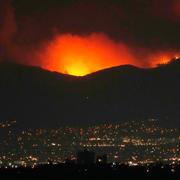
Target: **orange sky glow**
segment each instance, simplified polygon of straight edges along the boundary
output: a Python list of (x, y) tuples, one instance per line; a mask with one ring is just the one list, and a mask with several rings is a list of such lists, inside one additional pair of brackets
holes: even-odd
[[(145, 63), (139, 60), (131, 49), (130, 49), (124, 44), (119, 42), (115, 42), (107, 36), (103, 34), (95, 34), (95, 33), (88, 36), (82, 36), (69, 34), (65, 34), (56, 36), (53, 40), (46, 45), (45, 49), (40, 53), (41, 65), (42, 68), (67, 74), (78, 76), (83, 76), (99, 70), (116, 66), (127, 64), (131, 64), (140, 67), (144, 67)], [(173, 57), (178, 56), (178, 54), (170, 53), (162, 53), (154, 54), (152, 56), (148, 55), (147, 59), (148, 63), (146, 63), (149, 67), (154, 67), (158, 64), (162, 63), (166, 63)]]

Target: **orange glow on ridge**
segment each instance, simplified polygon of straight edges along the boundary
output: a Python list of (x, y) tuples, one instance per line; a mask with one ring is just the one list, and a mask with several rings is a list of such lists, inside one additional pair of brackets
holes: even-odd
[(121, 65), (128, 64), (134, 65), (140, 67), (155, 67), (159, 64), (166, 64), (173, 58), (180, 55), (172, 52), (158, 52), (150, 54), (143, 58), (138, 57), (132, 53), (133, 51), (124, 44), (119, 42), (114, 41), (104, 34), (97, 34), (95, 33), (87, 36), (84, 36), (68, 34), (57, 35), (54, 39), (47, 44), (40, 54), (41, 64), (40, 66), (45, 69), (47, 69), (51, 71), (55, 71), (67, 74), (78, 76), (83, 76), (99, 70), (112, 67)]
[(172, 53), (161, 53), (159, 54), (155, 54), (153, 57), (152, 55), (150, 59), (151, 65), (151, 67), (155, 67), (159, 64), (164, 64), (164, 65), (169, 63), (172, 59), (179, 59), (180, 56), (176, 54)]
[(61, 35), (56, 37), (51, 43), (49, 43), (45, 51), (45, 54), (41, 54), (42, 63), (42, 67), (49, 70), (56, 71), (72, 75), (79, 76), (83, 76), (90, 73), (103, 69), (115, 66), (122, 64), (126, 64), (130, 63), (133, 64), (134, 58), (130, 53), (128, 48), (123, 44), (119, 43), (117, 44), (106, 36), (102, 34), (94, 34), (87, 36), (79, 36), (68, 34), (64, 34), (66, 35)]

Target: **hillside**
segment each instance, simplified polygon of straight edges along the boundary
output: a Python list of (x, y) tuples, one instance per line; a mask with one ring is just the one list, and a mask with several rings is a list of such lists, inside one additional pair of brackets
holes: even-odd
[(146, 69), (137, 68), (130, 65), (116, 67), (99, 71), (83, 77), (76, 77), (47, 71), (40, 68), (7, 63), (0, 63), (0, 120), (16, 119), (22, 127), (54, 127), (62, 125), (79, 125), (109, 122), (120, 122), (129, 119), (134, 119), (151, 117), (158, 118), (166, 125), (180, 127), (180, 114), (177, 110), (180, 106), (180, 62), (176, 61), (163, 66), (159, 66), (158, 68)]

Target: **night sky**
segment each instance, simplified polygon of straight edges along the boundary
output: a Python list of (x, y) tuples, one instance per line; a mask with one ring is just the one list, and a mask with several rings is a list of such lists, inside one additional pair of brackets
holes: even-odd
[[(1, 0), (0, 13), (0, 21), (2, 24), (0, 27), (0, 43), (1, 49), (0, 53), (1, 59), (6, 59), (20, 63), (40, 66), (46, 69), (77, 75), (81, 75), (108, 67), (124, 64), (131, 64), (142, 67), (152, 67), (159, 63), (163, 63), (180, 54), (180, 0), (99, 0), (94, 1), (86, 0), (22, 0)], [(77, 72), (78, 68), (84, 69), (82, 72)], [(81, 51), (78, 50), (81, 49), (84, 54), (80, 58)]]

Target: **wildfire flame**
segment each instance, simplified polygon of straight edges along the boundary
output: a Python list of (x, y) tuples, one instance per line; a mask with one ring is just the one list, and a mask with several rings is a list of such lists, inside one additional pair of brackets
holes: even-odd
[(104, 34), (95, 34), (95, 33), (88, 36), (84, 36), (68, 34), (58, 35), (51, 41), (45, 47), (40, 54), (41, 63), (41, 67), (49, 70), (77, 76), (83, 76), (102, 69), (108, 68), (125, 64), (130, 64), (141, 67), (154, 67), (158, 64), (165, 64), (169, 62), (173, 58), (179, 55), (169, 52), (151, 53), (154, 55), (149, 55), (149, 54), (145, 57), (141, 59), (132, 53), (131, 49), (126, 46), (125, 44), (114, 41)]
[(160, 64), (168, 64), (172, 59), (177, 60), (180, 58), (180, 56), (176, 54), (170, 53), (164, 54), (166, 53), (161, 53), (163, 54), (159, 54), (155, 56), (151, 57), (152, 59), (151, 60), (152, 64), (151, 62), (151, 67), (155, 67)]
[(64, 73), (72, 75), (81, 76), (106, 68), (117, 66), (121, 64), (127, 64), (129, 63), (134, 64), (134, 57), (130, 53), (128, 48), (124, 45), (120, 43), (115, 45), (115, 42), (111, 40), (106, 36), (102, 34), (93, 34), (87, 37), (83, 37), (75, 35), (65, 34), (67, 35), (62, 35), (55, 38), (46, 48), (45, 53), (41, 53), (42, 65), (45, 69), (47, 69)]

